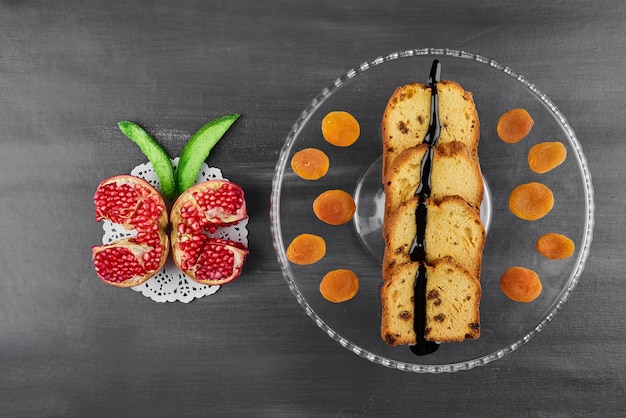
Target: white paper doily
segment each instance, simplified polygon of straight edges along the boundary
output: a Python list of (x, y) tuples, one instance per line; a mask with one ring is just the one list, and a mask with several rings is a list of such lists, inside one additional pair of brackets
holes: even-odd
[[(165, 265), (161, 271), (142, 284), (131, 288), (156, 302), (173, 302), (177, 301), (188, 303), (194, 299), (215, 294), (221, 286), (210, 286), (197, 283), (187, 277), (183, 272), (178, 269), (169, 255)], [(248, 245), (247, 232), (248, 219), (246, 218), (235, 225), (218, 229), (213, 236), (238, 242)], [(109, 244), (122, 238), (136, 236), (137, 232), (126, 230), (120, 226), (109, 221), (103, 221), (104, 236), (102, 240), (103, 244)], [(130, 173), (147, 181), (160, 191), (160, 184), (151, 162), (136, 166)], [(216, 179), (223, 179), (220, 169), (203, 164), (195, 183)], [(177, 167), (178, 157), (172, 161), (175, 169)]]

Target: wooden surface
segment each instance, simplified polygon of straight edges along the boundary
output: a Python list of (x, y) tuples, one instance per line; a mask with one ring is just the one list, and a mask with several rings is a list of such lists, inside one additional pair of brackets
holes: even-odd
[[(252, 416), (275, 417), (344, 416), (626, 416), (626, 292), (624, 251), (626, 191), (623, 175), (626, 154), (624, 105), (626, 56), (626, 5), (621, 2), (488, 1), (479, 2), (281, 1), (162, 1), (0, 2), (0, 416)], [(326, 335), (305, 314), (287, 286), (274, 253), (269, 225), (271, 183), (280, 148), (297, 117), (324, 86), (359, 63), (394, 51), (427, 47), (460, 49), (489, 57), (512, 67), (542, 89), (568, 118), (588, 158), (596, 197), (596, 224), (591, 253), (577, 288), (551, 323), (527, 344), (504, 358), (469, 371), (436, 375), (405, 373), (376, 365), (347, 351)], [(170, 155), (179, 155), (185, 138), (210, 119), (234, 111), (245, 115), (232, 129), (232, 139), (212, 153), (211, 162), (246, 190), (250, 211), (249, 236), (252, 252), (241, 277), (208, 301), (157, 304), (137, 293), (108, 287), (96, 279), (89, 249), (102, 238), (101, 226), (94, 221), (92, 197), (97, 184), (106, 177), (127, 172), (145, 160), (138, 148), (121, 137), (114, 124), (121, 119), (135, 120), (157, 133)]]

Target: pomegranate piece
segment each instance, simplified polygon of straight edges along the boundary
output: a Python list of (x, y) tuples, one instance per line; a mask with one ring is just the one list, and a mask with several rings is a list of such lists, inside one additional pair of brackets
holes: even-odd
[(179, 197), (174, 205), (171, 216), (175, 217), (174, 208), (180, 207), (180, 214), (185, 220), (185, 224), (191, 227), (204, 229), (214, 232), (219, 227), (235, 224), (248, 216), (243, 190), (236, 184), (226, 180), (210, 180), (196, 185), (190, 188)]
[[(244, 262), (248, 252), (247, 248), (239, 243), (227, 240), (223, 240), (213, 237), (208, 237), (203, 243), (198, 252), (183, 252), (181, 263), (181, 269), (191, 278), (195, 281), (203, 284), (212, 285), (223, 285), (237, 278), (241, 273)], [(191, 258), (189, 260), (185, 259), (188, 254)]]
[(193, 186), (183, 193), (173, 205), (170, 216), (172, 227), (171, 239), (174, 262), (190, 278), (200, 283), (211, 285), (219, 285), (227, 283), (235, 279), (240, 275), (248, 250), (243, 244), (210, 236), (221, 227), (233, 225), (248, 217), (243, 190), (237, 185), (226, 180), (210, 180)]
[(92, 254), (95, 267), (97, 274), (107, 283), (115, 286), (128, 287), (137, 285), (145, 281), (144, 278), (147, 273), (146, 267), (141, 262), (142, 259), (141, 254), (147, 251), (129, 240), (125, 240), (125, 242), (120, 242), (103, 246), (92, 248)]
[(162, 268), (169, 252), (169, 238), (165, 231), (168, 219), (165, 203), (156, 189), (144, 180), (130, 175), (121, 175), (109, 178), (100, 183), (94, 195), (96, 221), (106, 220), (122, 225), (125, 229), (138, 231), (136, 237), (126, 238), (109, 244), (92, 247), (92, 257), (97, 274), (105, 283), (120, 287), (132, 287), (145, 282)]

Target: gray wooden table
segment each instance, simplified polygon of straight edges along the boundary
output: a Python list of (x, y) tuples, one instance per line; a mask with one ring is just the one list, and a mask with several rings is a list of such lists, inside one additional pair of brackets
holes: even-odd
[[(89, 1), (74, 2), (0, 1), (0, 416), (464, 416), (626, 416), (626, 292), (624, 252), (626, 189), (622, 173), (626, 156), (624, 104), (626, 96), (626, 6), (621, 2), (506, 2), (492, 0), (480, 2), (320, 1), (313, 2)], [(378, 366), (342, 348), (310, 320), (287, 287), (275, 255), (269, 225), (271, 183), (279, 151), (295, 120), (321, 89), (350, 68), (366, 60), (395, 51), (428, 47), (460, 49), (489, 57), (512, 67), (542, 89), (568, 118), (589, 161), (596, 198), (596, 224), (591, 253), (577, 288), (555, 318), (539, 335), (510, 355), (481, 367), (452, 374), (413, 374)], [(100, 179), (129, 171), (145, 159), (139, 150), (120, 136), (115, 125), (118, 120), (132, 119), (155, 131), (170, 154), (179, 155), (186, 137), (210, 119), (234, 111), (245, 115), (233, 128), (231, 141), (214, 151), (210, 162), (245, 188), (250, 209), (249, 240), (252, 251), (242, 276), (215, 296), (190, 303), (155, 303), (135, 292), (107, 287), (95, 277), (89, 249), (101, 239), (102, 227), (94, 221), (92, 195)]]

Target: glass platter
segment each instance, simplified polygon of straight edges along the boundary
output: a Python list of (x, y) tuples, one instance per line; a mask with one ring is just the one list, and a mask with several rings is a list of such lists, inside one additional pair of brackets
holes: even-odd
[[(271, 226), (274, 245), (285, 278), (298, 301), (319, 327), (343, 347), (377, 364), (405, 371), (438, 373), (469, 369), (498, 359), (520, 347), (545, 327), (568, 298), (580, 278), (589, 251), (593, 226), (593, 190), (587, 163), (577, 138), (565, 118), (547, 96), (523, 77), (507, 67), (478, 55), (447, 49), (422, 49), (398, 52), (366, 62), (339, 77), (315, 98), (295, 123), (280, 153), (273, 182), (271, 201)], [(381, 235), (383, 193), (380, 176), (381, 139), (379, 126), (386, 103), (397, 86), (413, 82), (427, 83), (433, 59), (441, 61), (441, 78), (454, 80), (473, 94), (481, 124), (481, 137), (478, 150), (486, 191), (481, 213), (488, 233), (482, 263), (481, 336), (478, 340), (442, 344), (435, 353), (416, 357), (407, 346), (390, 347), (380, 338), (380, 310), (381, 264), (383, 243)], [(542, 182), (553, 190), (556, 204), (548, 216), (536, 221), (522, 221), (508, 210), (508, 197), (514, 186), (531, 181)], [(311, 203), (322, 192), (329, 189), (343, 189), (354, 196), (358, 208), (353, 221), (339, 226), (328, 225), (315, 218)], [(504, 271), (513, 265), (534, 269), (542, 279), (543, 291), (533, 303), (516, 303), (504, 296), (499, 287), (499, 280)], [(361, 127), (360, 139), (350, 147), (335, 147), (324, 140), (321, 134), (321, 119), (332, 110), (344, 110), (355, 116)], [(337, 304), (325, 301), (319, 291), (320, 280), (328, 271), (340, 268), (352, 269), (359, 276), (360, 290), (352, 300)], [(506, 144), (497, 137), (495, 126), (500, 115), (511, 108), (526, 108), (536, 122), (529, 136), (517, 144)], [(289, 263), (285, 251), (291, 240), (302, 232), (323, 236), (327, 245), (326, 257), (314, 264), (302, 266)], [(299, 150), (308, 147), (319, 148), (330, 157), (330, 168), (327, 175), (316, 181), (306, 181), (295, 175), (290, 166), (291, 157)], [(560, 141), (567, 147), (567, 158), (562, 165), (545, 174), (535, 174), (528, 168), (527, 153), (532, 145), (545, 141)], [(564, 260), (548, 260), (535, 250), (536, 238), (548, 232), (558, 232), (571, 238), (577, 244), (574, 255)]]

